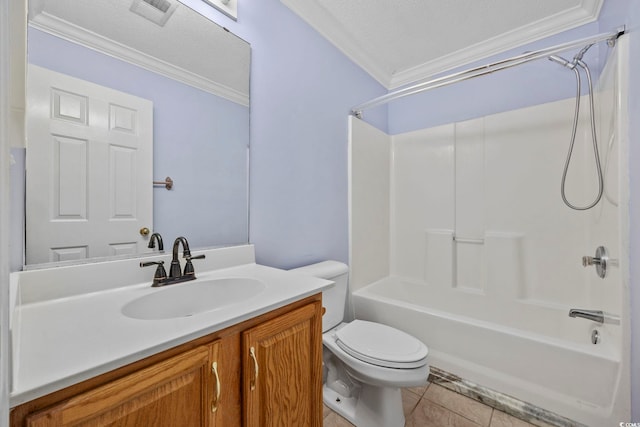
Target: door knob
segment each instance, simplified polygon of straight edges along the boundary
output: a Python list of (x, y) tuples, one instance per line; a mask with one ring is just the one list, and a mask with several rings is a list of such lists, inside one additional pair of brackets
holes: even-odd
[(148, 236), (150, 232), (149, 228), (145, 227), (144, 227), (139, 230), (140, 235), (144, 236)]

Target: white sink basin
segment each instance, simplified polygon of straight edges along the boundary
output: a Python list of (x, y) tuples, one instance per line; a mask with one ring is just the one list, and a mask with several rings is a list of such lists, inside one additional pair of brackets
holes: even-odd
[(160, 289), (155, 292), (138, 298), (126, 304), (121, 310), (124, 315), (131, 318), (148, 320), (184, 317), (227, 307), (241, 302), (256, 296), (264, 291), (265, 285), (261, 281), (251, 278), (222, 278), (173, 284)]

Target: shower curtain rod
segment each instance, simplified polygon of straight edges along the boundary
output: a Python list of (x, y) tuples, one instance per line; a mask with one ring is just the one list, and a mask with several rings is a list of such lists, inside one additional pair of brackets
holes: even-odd
[(363, 110), (379, 106), (396, 99), (437, 88), (506, 69), (555, 54), (569, 49), (586, 45), (591, 45), (603, 41), (607, 41), (610, 46), (614, 45), (616, 40), (626, 31), (624, 25), (620, 30), (608, 33), (604, 33), (589, 37), (530, 52), (526, 52), (517, 56), (476, 67), (413, 85), (409, 87), (397, 90), (358, 105), (351, 109), (351, 114), (361, 119)]

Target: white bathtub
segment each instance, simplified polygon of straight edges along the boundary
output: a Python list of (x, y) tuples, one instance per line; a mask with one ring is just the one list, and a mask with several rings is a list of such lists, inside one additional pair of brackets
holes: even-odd
[(621, 372), (621, 362), (614, 348), (605, 344), (577, 343), (524, 330), (441, 311), (429, 306), (429, 288), (395, 278), (389, 277), (357, 290), (352, 296), (356, 317), (388, 324), (414, 335), (429, 346), (430, 363), (434, 366), (485, 387), (508, 395), (568, 418), (590, 426), (616, 425), (624, 419), (616, 406)]

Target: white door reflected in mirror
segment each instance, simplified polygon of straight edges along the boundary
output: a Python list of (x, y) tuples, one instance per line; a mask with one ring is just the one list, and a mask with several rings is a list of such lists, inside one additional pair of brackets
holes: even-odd
[(28, 264), (74, 260), (97, 257), (140, 253), (146, 244), (146, 237), (138, 231), (144, 227), (152, 228), (153, 112), (153, 102), (144, 99), (39, 67), (30, 65), (28, 75), (26, 179), (27, 183), (26, 260)]

